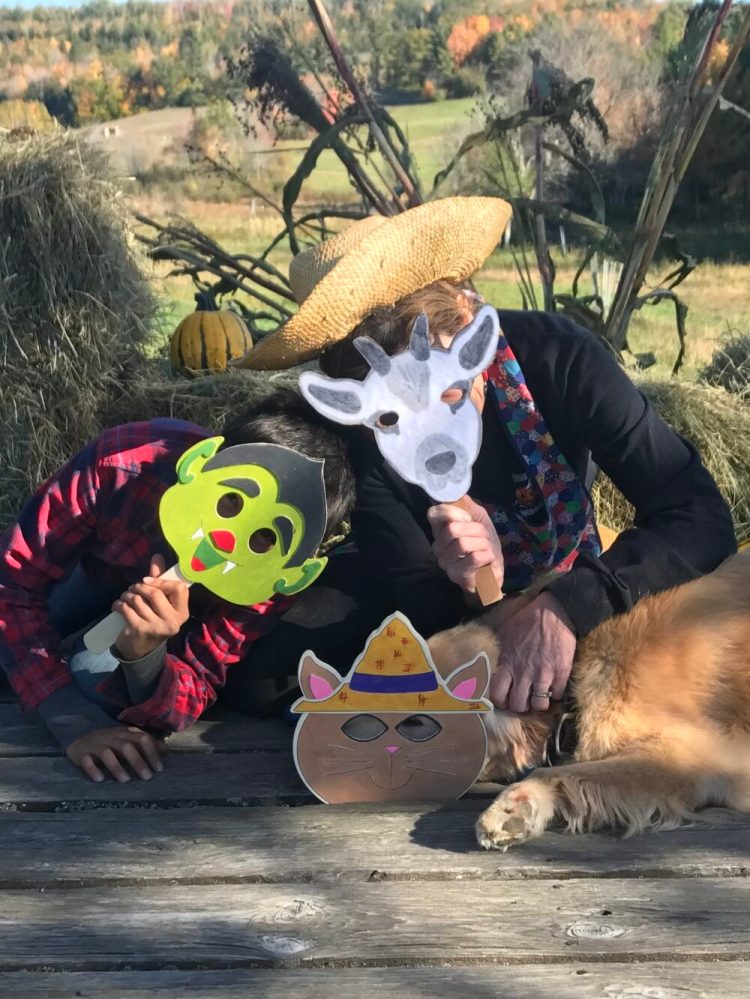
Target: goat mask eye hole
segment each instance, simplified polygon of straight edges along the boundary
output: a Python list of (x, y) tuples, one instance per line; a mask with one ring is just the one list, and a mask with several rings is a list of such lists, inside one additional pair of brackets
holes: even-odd
[(376, 427), (383, 429), (391, 429), (397, 425), (400, 416), (394, 411), (388, 411), (380, 414), (377, 418), (375, 422)]
[(466, 383), (463, 382), (452, 385), (441, 394), (441, 402), (454, 408), (461, 406), (466, 400), (469, 394), (469, 387)]

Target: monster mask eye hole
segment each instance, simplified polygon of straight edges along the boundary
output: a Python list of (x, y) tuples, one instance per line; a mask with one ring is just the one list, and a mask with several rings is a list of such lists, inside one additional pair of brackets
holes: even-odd
[(442, 730), (442, 726), (433, 718), (429, 716), (421, 714), (416, 714), (405, 719), (396, 726), (396, 731), (403, 737), (413, 742), (425, 742), (435, 737)]
[(393, 411), (387, 411), (380, 414), (375, 421), (375, 426), (380, 429), (386, 430), (393, 429), (398, 424), (399, 416), (397, 412)]
[(218, 515), (223, 518), (227, 519), (235, 517), (240, 513), (244, 505), (244, 499), (238, 492), (230, 492), (222, 495), (218, 500), (216, 510)]
[(367, 742), (375, 740), (384, 734), (387, 730), (387, 726), (378, 718), (372, 715), (366, 714), (360, 714), (352, 717), (345, 722), (341, 729), (344, 734), (351, 739), (360, 742)]
[(270, 528), (262, 528), (253, 532), (249, 539), (248, 544), (251, 551), (257, 554), (264, 554), (274, 547), (277, 541), (276, 535)]

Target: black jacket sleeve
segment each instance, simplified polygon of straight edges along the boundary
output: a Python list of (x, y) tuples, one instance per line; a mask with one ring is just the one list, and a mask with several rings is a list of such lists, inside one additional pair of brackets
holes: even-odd
[[(624, 532), (601, 557), (580, 556), (571, 572), (546, 587), (565, 605), (581, 638), (613, 614), (629, 610), (641, 597), (678, 585), (711, 570), (737, 549), (729, 509), (693, 446), (668, 427), (602, 344), (592, 335), (578, 329), (577, 348), (572, 351), (569, 362), (559, 365), (556, 378), (558, 398), (565, 401), (564, 411), (572, 433), (635, 508), (635, 527)], [(551, 429), (564, 412), (556, 406), (555, 420), (547, 419)]]

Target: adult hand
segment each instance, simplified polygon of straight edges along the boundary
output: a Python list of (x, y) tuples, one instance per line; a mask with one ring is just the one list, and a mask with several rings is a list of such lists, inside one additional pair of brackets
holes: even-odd
[(139, 659), (179, 632), (189, 615), (188, 604), (189, 588), (182, 580), (160, 580), (165, 568), (164, 560), (159, 555), (151, 558), (150, 573), (142, 582), (133, 584), (111, 607), (124, 618), (126, 625), (117, 640), (117, 648), (122, 658), (130, 661)]
[(519, 713), (548, 710), (551, 699), (561, 700), (571, 672), (576, 645), (575, 629), (563, 605), (551, 593), (543, 592), (501, 626), (498, 635), (501, 651), (497, 669), (490, 682), (490, 698), (496, 707)]
[(154, 772), (163, 770), (161, 756), (166, 750), (165, 745), (139, 728), (122, 726), (113, 726), (93, 731), (73, 742), (66, 748), (66, 756), (72, 763), (81, 768), (92, 781), (99, 782), (105, 780), (105, 770), (121, 783), (130, 782), (131, 776), (126, 765), (143, 780), (151, 779)]
[(504, 564), (499, 538), (486, 510), (467, 496), (460, 507), (454, 504), (439, 504), (431, 507), (427, 514), (435, 539), (432, 547), (440, 566), (450, 579), (467, 592), (474, 593), (477, 570), (483, 566), (490, 565), (501, 588), (504, 576)]

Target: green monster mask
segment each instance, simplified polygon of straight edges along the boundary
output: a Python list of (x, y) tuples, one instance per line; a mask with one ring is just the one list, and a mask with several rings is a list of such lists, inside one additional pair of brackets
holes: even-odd
[(249, 605), (268, 600), (274, 594), (296, 594), (312, 583), (322, 571), (328, 559), (312, 557), (322, 541), (327, 518), (322, 461), (310, 459), (290, 449), (272, 444), (247, 444), (232, 446), (218, 453), (223, 437), (201, 440), (182, 455), (177, 465), (178, 482), (164, 493), (158, 510), (164, 536), (177, 553), (180, 571), (187, 580), (201, 584), (220, 597), (234, 604)]

